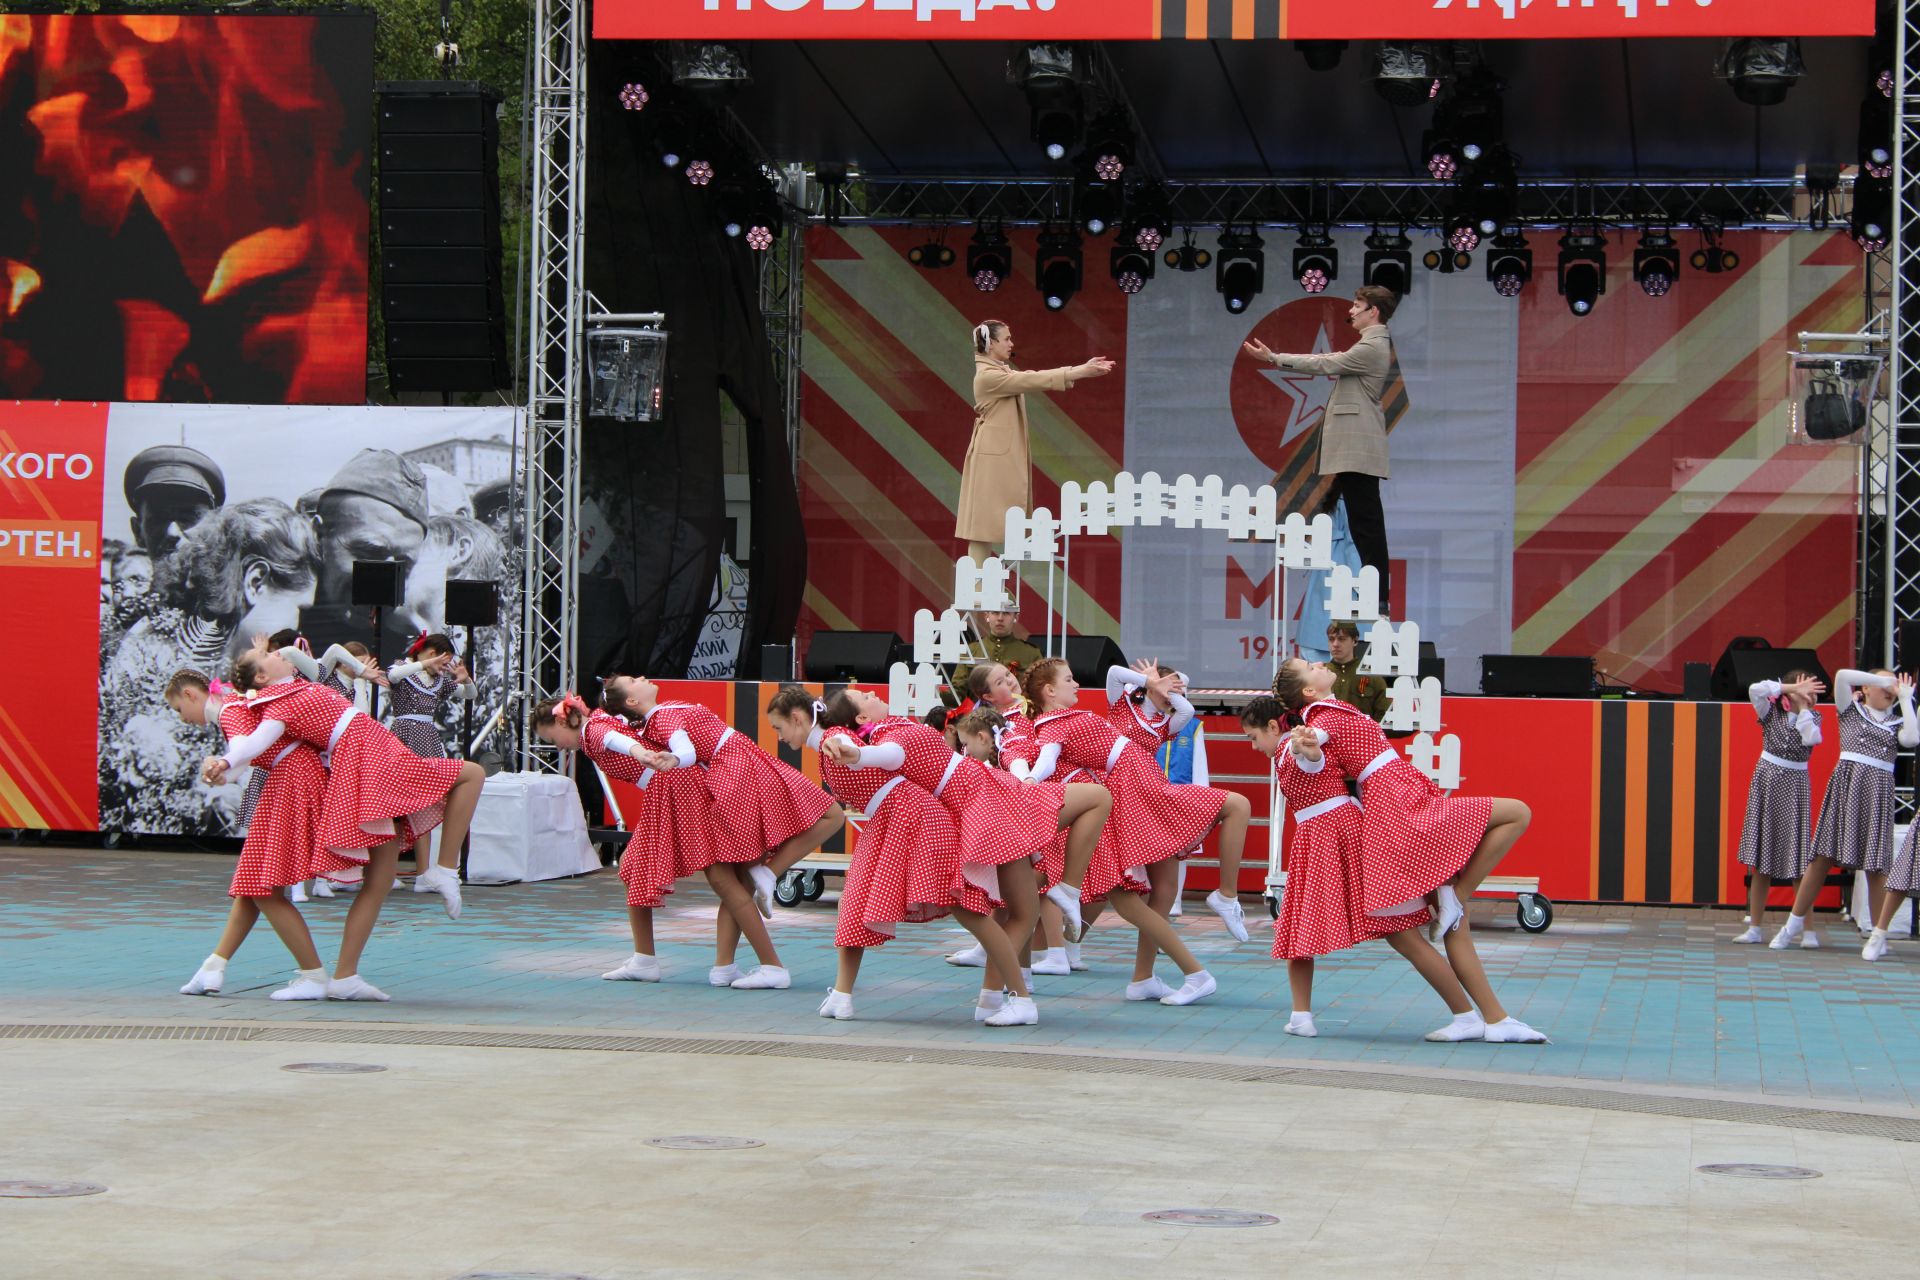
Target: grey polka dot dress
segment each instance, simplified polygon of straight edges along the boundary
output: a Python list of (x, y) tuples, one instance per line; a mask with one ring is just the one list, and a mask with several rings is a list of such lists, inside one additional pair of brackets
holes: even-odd
[[(1760, 717), (1764, 750), (1752, 776), (1738, 854), (1739, 861), (1757, 873), (1778, 880), (1798, 880), (1810, 860), (1811, 793), (1806, 763), (1811, 757), (1813, 744), (1804, 742), (1796, 725), (1797, 714), (1783, 708), (1775, 701), (1763, 697), (1759, 685), (1751, 695)], [(1772, 698), (1779, 697), (1776, 684)]]
[[(1880, 721), (1860, 703), (1851, 700), (1841, 707), (1838, 719), (1841, 759), (1837, 762), (1825, 792), (1813, 841), (1812, 856), (1829, 858), (1835, 866), (1872, 873), (1889, 871), (1894, 857), (1894, 764), (1900, 719), (1896, 712), (1889, 721)], [(1868, 761), (1884, 761), (1883, 766)]]
[(455, 690), (457, 683), (451, 673), (443, 672), (437, 677), (422, 683), (422, 672), (391, 682), (392, 732), (416, 755), (431, 759), (447, 757), (447, 753), (439, 728), (434, 719), (437, 709)]

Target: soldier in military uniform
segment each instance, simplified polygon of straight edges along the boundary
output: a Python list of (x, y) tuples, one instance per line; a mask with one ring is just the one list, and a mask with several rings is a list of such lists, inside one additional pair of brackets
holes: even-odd
[(1361, 660), (1356, 653), (1359, 629), (1352, 621), (1333, 621), (1328, 624), (1327, 637), (1330, 656), (1326, 665), (1335, 674), (1332, 696), (1359, 709), (1378, 722), (1383, 720), (1389, 705), (1388, 680), (1380, 676), (1360, 673)]
[(977, 665), (996, 664), (1007, 666), (1017, 677), (1023, 679), (1032, 666), (1044, 657), (1043, 651), (1026, 640), (1017, 637), (1018, 622), (1016, 613), (1006, 611), (987, 611), (979, 615), (981, 626), (976, 648), (985, 650), (985, 663), (971, 663), (955, 668), (952, 678), (952, 686), (958, 696), (964, 698), (968, 676)]
[(130, 526), (136, 545), (145, 551), (155, 565), (172, 554), (183, 534), (224, 503), (225, 487), (222, 469), (201, 451), (182, 445), (157, 445), (139, 452), (126, 466), (123, 481), (124, 493), (131, 512)]

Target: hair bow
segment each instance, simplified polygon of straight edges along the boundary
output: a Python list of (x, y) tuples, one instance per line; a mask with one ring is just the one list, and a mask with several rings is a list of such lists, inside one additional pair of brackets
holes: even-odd
[(826, 711), (826, 705), (823, 701), (816, 699), (811, 704), (812, 715), (809, 727), (818, 725), (820, 718)]
[(585, 702), (576, 692), (568, 691), (559, 701), (556, 705), (556, 710), (564, 716), (570, 712), (575, 710), (579, 711), (584, 719), (590, 715), (590, 710)]
[(421, 651), (429, 640), (429, 634), (423, 630), (418, 635), (409, 645), (405, 652), (407, 657), (412, 658)]
[(1008, 728), (1003, 724), (995, 726), (990, 730), (996, 753), (1004, 751), (1004, 739)]
[(295, 647), (304, 654), (310, 657), (312, 656), (312, 652), (308, 639), (303, 635), (297, 635), (295, 641)]
[(217, 678), (209, 679), (208, 690), (211, 695), (222, 698), (229, 698), (235, 695), (235, 690), (232, 686)]

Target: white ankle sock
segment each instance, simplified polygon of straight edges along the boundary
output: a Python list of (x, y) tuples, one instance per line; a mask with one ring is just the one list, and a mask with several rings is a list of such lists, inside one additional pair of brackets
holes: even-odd
[(1069, 942), (1064, 945), (1063, 950), (1070, 966), (1077, 967), (1082, 964), (1081, 949), (1081, 944), (1076, 942)]
[(1175, 989), (1156, 976), (1152, 975), (1146, 980), (1131, 982), (1127, 985), (1125, 998), (1130, 1001), (1142, 1001), (1157, 1000), (1174, 993)]
[(1165, 1005), (1180, 1006), (1191, 1004), (1212, 994), (1217, 990), (1217, 982), (1207, 970), (1202, 969), (1187, 975), (1181, 987), (1176, 991), (1162, 998), (1160, 1002)]
[(219, 972), (223, 972), (227, 966), (228, 959), (215, 953), (208, 956), (201, 965), (201, 969)]
[(1308, 1038), (1317, 1037), (1317, 1029), (1310, 1011), (1295, 1010), (1291, 1015), (1284, 1029), (1285, 1033)]
[(1426, 1035), (1425, 1040), (1437, 1042), (1460, 1042), (1484, 1039), (1487, 1024), (1478, 1011), (1470, 1011), (1454, 1015), (1450, 1023)]
[(1782, 930), (1791, 936), (1800, 934), (1805, 930), (1807, 921), (1805, 916), (1790, 914)]

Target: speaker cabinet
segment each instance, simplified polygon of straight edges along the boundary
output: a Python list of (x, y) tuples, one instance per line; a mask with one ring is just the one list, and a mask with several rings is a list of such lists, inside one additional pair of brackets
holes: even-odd
[(1481, 692), (1485, 696), (1591, 698), (1594, 692), (1594, 665), (1592, 657), (1555, 655), (1482, 655)]
[(512, 385), (507, 353), (498, 184), (498, 93), (475, 82), (384, 82), (378, 86), (379, 263), (389, 385), (396, 392), (488, 391)]
[(1690, 701), (1706, 701), (1711, 699), (1711, 667), (1705, 662), (1688, 662), (1683, 665), (1683, 699)]
[(911, 652), (897, 633), (872, 631), (823, 631), (814, 634), (808, 649), (805, 665), (805, 678), (813, 682), (840, 682), (885, 683), (894, 661), (910, 661)]
[(1104, 689), (1108, 667), (1125, 664), (1126, 660), (1113, 638), (1103, 635), (1065, 637), (1063, 654), (1076, 681), (1084, 686)]
[(498, 587), (494, 582), (485, 580), (460, 580), (448, 579), (445, 585), (445, 621), (448, 626), (492, 627), (499, 623)]
[(761, 645), (760, 650), (760, 665), (759, 678), (766, 682), (785, 682), (793, 680), (793, 650), (791, 645)]
[(1752, 637), (1740, 637), (1731, 642), (1714, 667), (1711, 683), (1713, 700), (1732, 702), (1745, 701), (1750, 685), (1766, 680), (1779, 680), (1790, 671), (1807, 671), (1827, 683), (1828, 675), (1814, 650), (1801, 648), (1787, 649), (1770, 647)]
[(353, 605), (363, 607), (397, 608), (403, 601), (404, 577), (399, 563), (394, 561), (353, 561), (351, 584)]

